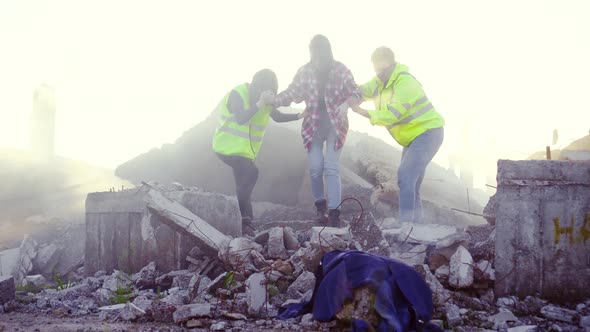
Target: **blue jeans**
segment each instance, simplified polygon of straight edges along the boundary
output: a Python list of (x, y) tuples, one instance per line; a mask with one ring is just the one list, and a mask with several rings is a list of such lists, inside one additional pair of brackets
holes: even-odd
[[(325, 176), (327, 191), (327, 203), (329, 209), (335, 209), (341, 204), (341, 182), (339, 168), (339, 161), (342, 149), (336, 151), (334, 148), (337, 138), (337, 134), (334, 128), (330, 128), (327, 135), (316, 134), (311, 143), (308, 153), (308, 164), (311, 181), (311, 187), (314, 198), (317, 201), (325, 198), (324, 178)], [(325, 154), (324, 151), (324, 144), (325, 146)]]
[(443, 128), (437, 128), (426, 131), (416, 138), (412, 142), (408, 147), (404, 147), (402, 153), (402, 159), (397, 174), (397, 179), (399, 190), (399, 220), (402, 222), (420, 222), (422, 218), (422, 204), (420, 194), (420, 188), (425, 174), (426, 168), (440, 148), (444, 137), (444, 132)]

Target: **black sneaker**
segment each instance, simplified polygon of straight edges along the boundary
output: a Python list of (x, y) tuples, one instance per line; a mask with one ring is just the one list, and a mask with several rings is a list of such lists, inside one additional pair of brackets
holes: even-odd
[(255, 234), (255, 230), (252, 219), (249, 217), (242, 217), (242, 235), (244, 236), (248, 236), (253, 237), (257, 234)]
[(333, 227), (342, 227), (344, 226), (342, 222), (339, 217), (340, 217), (340, 210), (336, 209), (330, 209), (328, 212), (328, 226)]
[(326, 214), (328, 211), (327, 202), (325, 199), (321, 199), (319, 200), (318, 200), (314, 203), (316, 208), (317, 214), (317, 221), (321, 224), (326, 224), (328, 221)]

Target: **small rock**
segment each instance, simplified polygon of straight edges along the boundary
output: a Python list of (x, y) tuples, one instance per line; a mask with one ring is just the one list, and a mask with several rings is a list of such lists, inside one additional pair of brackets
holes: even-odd
[(0, 276), (0, 305), (2, 305), (11, 301), (15, 299), (15, 291), (16, 293), (14, 278), (11, 276)]
[(515, 297), (503, 297), (497, 299), (496, 304), (500, 307), (510, 308), (514, 308), (516, 306), (517, 300)]
[(435, 270), (435, 276), (439, 279), (448, 279), (450, 272), (450, 268), (448, 265), (444, 265)]
[(106, 276), (107, 276), (107, 272), (103, 270), (100, 270), (98, 271), (94, 274), (95, 279), (96, 278), (100, 278)]
[(449, 284), (456, 288), (467, 288), (471, 286), (474, 281), (473, 260), (467, 249), (460, 245), (455, 253), (451, 258), (450, 263), (450, 267)]
[(489, 261), (483, 260), (476, 264), (478, 269), (482, 274), (484, 280), (496, 281), (495, 280), (495, 272), (493, 268), (492, 269), (492, 265)]
[(294, 272), (294, 268), (293, 267), (289, 261), (277, 260), (271, 264), (271, 268), (274, 270), (279, 272), (285, 275), (290, 275)]
[(578, 304), (576, 307), (576, 311), (580, 313), (586, 308), (586, 305), (582, 303)]
[(118, 304), (114, 305), (105, 306), (98, 308), (99, 311), (103, 311), (112, 312), (114, 311), (118, 312), (124, 308), (125, 306), (125, 304)]
[(264, 258), (262, 255), (263, 247), (257, 243), (247, 238), (240, 237), (231, 240), (226, 249), (224, 249), (219, 251), (218, 255), (220, 260), (227, 266), (234, 270), (251, 271), (257, 271), (256, 265), (264, 264)]
[(145, 296), (139, 296), (135, 298), (132, 303), (139, 308), (144, 311), (146, 311), (151, 308), (151, 307), (153, 300), (149, 299)]
[(577, 312), (572, 310), (566, 309), (551, 305), (547, 305), (541, 309), (541, 313), (545, 318), (555, 320), (561, 321), (569, 323), (574, 323), (577, 317)]
[(224, 317), (233, 320), (243, 320), (243, 321), (247, 320), (247, 317), (242, 314), (238, 313), (235, 313), (225, 312), (221, 315)]
[(198, 328), (203, 327), (203, 323), (199, 320), (192, 319), (188, 321), (185, 326), (190, 329), (194, 328)]
[(459, 326), (462, 322), (462, 320), (459, 307), (453, 304), (446, 304), (445, 307), (445, 317), (449, 326), (452, 327)]
[(438, 280), (431, 272), (428, 265), (424, 265), (416, 266), (415, 269), (419, 272), (430, 288), (432, 292), (433, 296), (434, 304), (439, 306), (444, 305), (449, 298), (450, 298), (450, 294), (448, 290), (446, 290)]
[(156, 280), (159, 276), (159, 272), (157, 271), (155, 262), (151, 262), (144, 267), (137, 273), (133, 274), (132, 279), (133, 282), (136, 287), (141, 290), (146, 289), (152, 289), (156, 287)]
[(297, 277), (304, 271), (309, 271), (315, 273), (323, 255), (323, 252), (319, 249), (315, 248), (311, 247), (302, 248), (298, 249), (291, 257), (290, 260), (294, 268), (293, 276)]
[(210, 328), (211, 331), (225, 331), (227, 328), (227, 323), (225, 322), (217, 322), (219, 323), (212, 324)]
[(314, 317), (313, 319), (313, 314), (309, 313), (304, 315), (303, 315), (301, 319), (301, 325), (305, 327), (309, 327), (313, 325), (315, 322)]
[(131, 287), (132, 282), (130, 277), (125, 273), (118, 270), (114, 270), (114, 272), (104, 280), (103, 288), (115, 293), (118, 289), (122, 289)]
[(43, 275), (29, 275), (31, 276), (26, 276), (24, 280), (24, 284), (28, 284), (33, 285), (39, 287), (41, 287), (47, 284), (47, 281)]
[(507, 332), (538, 332), (539, 330), (537, 326), (533, 325), (527, 325), (523, 326), (513, 327), (507, 329)]
[(134, 321), (141, 317), (145, 316), (146, 312), (132, 303), (127, 303), (124, 307), (119, 313), (119, 318), (123, 320), (124, 321)]
[(497, 330), (506, 328), (507, 326), (507, 322), (514, 322), (518, 321), (518, 319), (512, 312), (508, 311), (500, 311), (500, 312), (492, 316), (488, 317), (488, 321), (489, 321), (495, 324), (494, 325), (493, 329)]
[(314, 274), (306, 271), (301, 274), (289, 287), (287, 291), (287, 295), (288, 295), (290, 299), (300, 299), (309, 289), (313, 290), (315, 285), (316, 279)]
[(173, 305), (162, 301), (156, 300), (155, 302), (154, 300), (150, 309), (151, 315), (154, 320), (158, 322), (171, 323), (173, 322), (173, 314), (176, 310), (176, 307)]
[(583, 327), (587, 329), (590, 329), (590, 316), (582, 316), (580, 320), (580, 327)]
[(188, 304), (190, 305), (185, 305), (178, 307), (176, 311), (173, 314), (173, 319), (175, 323), (179, 324), (187, 321), (193, 318), (207, 317), (211, 316), (211, 304)]

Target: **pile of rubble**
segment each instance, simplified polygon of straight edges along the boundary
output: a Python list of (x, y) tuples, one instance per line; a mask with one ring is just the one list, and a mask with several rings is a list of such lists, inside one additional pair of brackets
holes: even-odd
[(474, 226), (463, 229), (440, 225), (398, 224), (394, 219), (374, 220), (369, 213), (360, 218), (352, 216), (348, 228), (297, 227), (310, 222), (284, 222), (264, 225), (254, 238), (235, 237), (214, 256), (194, 247), (187, 257), (188, 269), (161, 274), (153, 261), (134, 275), (116, 270), (111, 274), (101, 271), (88, 278), (74, 277), (68, 285), (38, 276), (26, 276), (15, 290), (13, 277), (0, 278), (0, 312), (42, 313), (60, 317), (79, 317), (95, 315), (108, 322), (122, 321), (142, 323), (157, 322), (172, 324), (185, 328), (242, 331), (287, 329), (297, 331), (336, 329), (340, 321), (317, 323), (310, 313), (300, 318), (281, 321), (276, 319), (280, 306), (311, 299), (315, 283), (315, 272), (324, 253), (337, 249), (355, 249), (389, 256), (415, 267), (431, 288), (435, 305), (435, 322), (445, 328), (460, 331), (506, 330), (513, 331), (590, 331), (590, 301), (560, 307), (535, 297), (528, 297), (522, 300), (512, 297), (495, 299), (493, 285), (502, 281), (503, 276), (495, 276), (493, 266), (495, 231), (491, 225)]

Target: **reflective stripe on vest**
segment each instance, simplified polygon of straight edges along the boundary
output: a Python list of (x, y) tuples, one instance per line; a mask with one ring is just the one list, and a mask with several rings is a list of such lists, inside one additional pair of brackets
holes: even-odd
[(221, 127), (217, 130), (221, 131), (243, 138), (248, 139), (254, 142), (262, 142), (263, 138), (263, 137), (258, 136), (250, 135), (249, 134), (230, 127), (224, 126), (225, 127)]
[[(419, 110), (411, 114), (407, 117), (399, 121), (392, 125), (386, 127), (389, 130), (396, 126), (409, 123), (410, 122), (423, 115), (433, 108), (433, 107), (432, 103), (428, 102), (429, 103)], [(423, 102), (429, 100), (425, 97), (422, 97), (417, 103), (418, 105), (418, 102), (423, 101), (419, 104), (425, 103)]]

